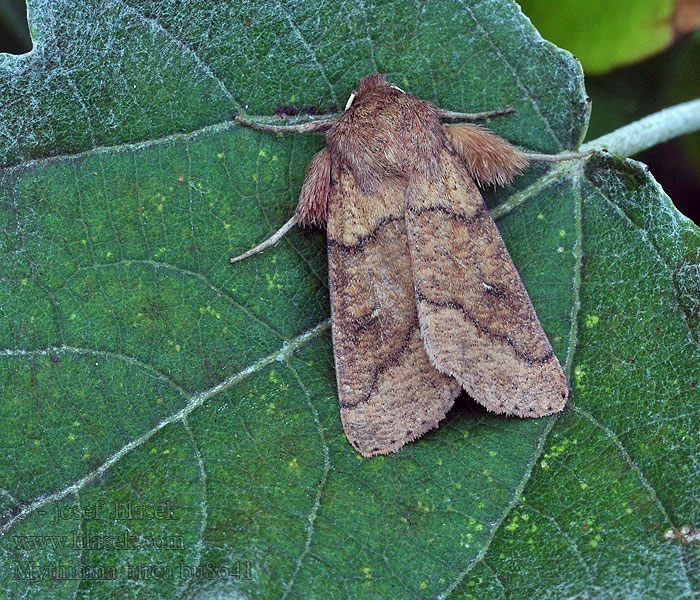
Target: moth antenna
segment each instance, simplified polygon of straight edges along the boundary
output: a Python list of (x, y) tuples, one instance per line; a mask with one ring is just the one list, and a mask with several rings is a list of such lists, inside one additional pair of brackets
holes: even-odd
[(269, 247), (274, 245), (297, 223), (296, 215), (291, 218), (276, 232), (269, 238), (255, 247), (236, 257), (229, 258), (229, 263), (234, 264), (261, 252)]
[(441, 119), (451, 119), (456, 120), (471, 121), (487, 119), (493, 117), (503, 116), (509, 114), (514, 113), (516, 109), (512, 106), (507, 108), (498, 110), (475, 113), (467, 113), (451, 111), (439, 108), (438, 109), (438, 114)]
[(581, 153), (577, 152), (565, 152), (558, 154), (547, 154), (526, 152), (525, 154), (530, 161), (541, 162), (558, 162), (583, 158), (596, 152), (596, 150), (590, 150)]
[(330, 115), (327, 117), (316, 119), (303, 123), (284, 125), (275, 125), (264, 123), (260, 123), (248, 120), (239, 115), (235, 115), (234, 120), (243, 125), (256, 129), (278, 133), (295, 132), (299, 133), (316, 132), (320, 132), (327, 131), (337, 120), (337, 115)]

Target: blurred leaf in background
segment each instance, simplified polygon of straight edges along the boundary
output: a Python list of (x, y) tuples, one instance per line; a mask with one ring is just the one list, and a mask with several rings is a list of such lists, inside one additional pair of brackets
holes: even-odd
[(587, 75), (602, 74), (621, 66), (639, 61), (668, 47), (685, 33), (700, 26), (700, 3), (696, 0), (620, 0), (613, 2), (606, 0), (520, 0), (520, 4), (525, 14), (529, 16), (542, 35), (554, 43), (571, 51), (580, 59)]

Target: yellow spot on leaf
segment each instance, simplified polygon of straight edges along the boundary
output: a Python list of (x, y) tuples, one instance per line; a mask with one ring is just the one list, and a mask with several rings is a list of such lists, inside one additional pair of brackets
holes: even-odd
[(199, 310), (201, 315), (205, 313), (205, 312), (213, 316), (218, 319), (222, 318), (221, 317), (221, 314), (217, 311), (210, 305), (205, 305), (207, 306), (200, 306)]
[(272, 275), (267, 272), (265, 276), (268, 284), (268, 290), (271, 291), (276, 291), (274, 290), (281, 291), (283, 286), (274, 282), (277, 278), (277, 274)]
[(590, 329), (596, 326), (597, 325), (599, 321), (599, 317), (596, 315), (586, 315), (585, 320), (585, 326)]

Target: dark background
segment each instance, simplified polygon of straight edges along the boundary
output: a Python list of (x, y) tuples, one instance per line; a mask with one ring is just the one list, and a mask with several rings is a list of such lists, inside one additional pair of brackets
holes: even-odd
[(26, 9), (25, 0), (0, 0), (0, 52), (4, 52), (14, 54), (22, 54), (28, 52), (32, 49), (32, 43), (27, 22)]
[[(593, 101), (591, 121), (587, 139), (592, 139), (665, 107), (700, 96), (700, 35), (696, 32), (681, 39), (665, 52), (627, 67), (619, 68), (603, 76), (586, 76), (586, 88)], [(634, 157), (646, 164), (680, 211), (693, 220), (696, 224), (700, 224), (700, 133), (696, 133), (675, 139), (647, 150)], [(31, 51), (32, 43), (27, 20), (25, 0), (0, 0), (0, 52), (23, 54)]]

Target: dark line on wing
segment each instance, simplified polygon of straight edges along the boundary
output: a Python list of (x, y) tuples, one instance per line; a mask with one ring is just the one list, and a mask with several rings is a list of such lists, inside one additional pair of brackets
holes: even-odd
[(354, 326), (353, 331), (355, 337), (360, 334), (364, 332), (376, 324), (379, 320), (379, 316), (374, 314), (378, 309), (376, 305), (373, 304), (371, 312), (356, 318), (352, 321)]
[(378, 221), (373, 230), (366, 234), (359, 237), (357, 241), (353, 244), (347, 244), (336, 240), (328, 236), (327, 239), (327, 245), (329, 249), (332, 247), (347, 251), (352, 253), (356, 253), (362, 250), (371, 242), (376, 240), (377, 233), (385, 226), (404, 219), (405, 215), (393, 215), (388, 217), (384, 217)]
[(516, 348), (514, 342), (510, 336), (495, 333), (479, 323), (479, 321), (459, 302), (455, 300), (444, 300), (440, 301), (427, 298), (419, 289), (416, 289), (416, 298), (417, 302), (431, 305), (440, 308), (449, 308), (461, 311), (465, 316), (468, 319), (483, 333), (493, 339), (499, 340), (512, 348), (515, 354), (523, 360), (530, 364), (537, 363), (546, 363), (552, 360), (554, 354), (552, 348), (542, 357), (531, 357), (526, 353)]
[(439, 205), (428, 207), (413, 208), (409, 203), (408, 212), (409, 212), (417, 216), (422, 216), (428, 213), (441, 213), (453, 219), (461, 221), (466, 225), (472, 225), (477, 222), (482, 220), (485, 216), (489, 214), (485, 205), (482, 200), (481, 205), (471, 217), (468, 217), (462, 214), (456, 212), (452, 209), (448, 207)]
[(368, 392), (363, 398), (352, 404), (340, 402), (340, 408), (353, 409), (368, 402), (376, 391), (377, 384), (380, 376), (384, 372), (390, 367), (394, 365), (398, 360), (409, 348), (409, 343), (413, 333), (413, 330), (417, 327), (417, 323), (413, 323), (408, 329), (403, 341), (399, 347), (393, 352), (380, 364), (376, 367), (372, 375), (372, 382)]

